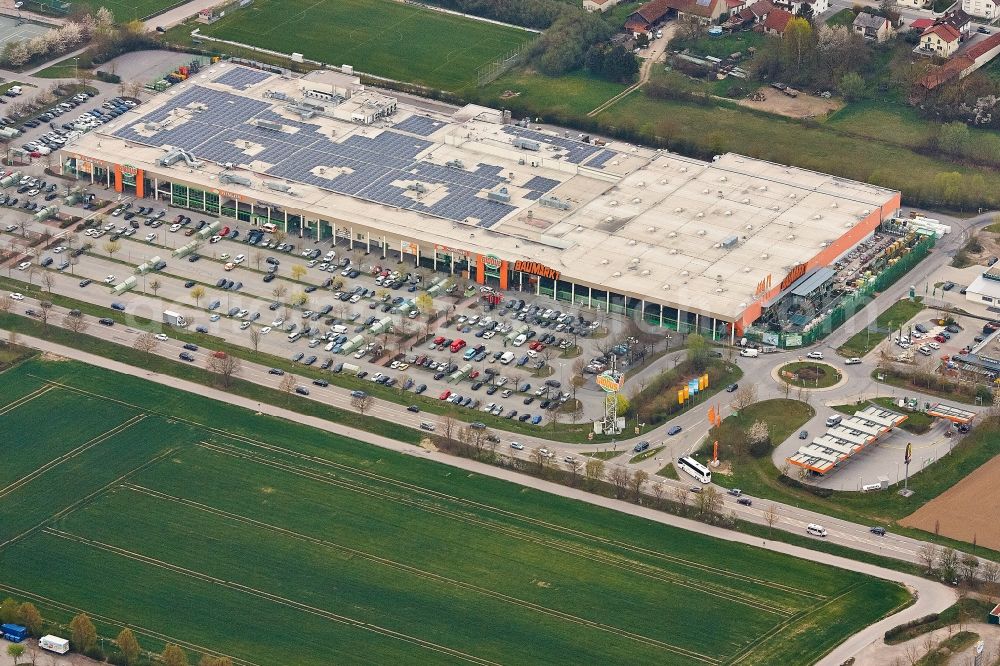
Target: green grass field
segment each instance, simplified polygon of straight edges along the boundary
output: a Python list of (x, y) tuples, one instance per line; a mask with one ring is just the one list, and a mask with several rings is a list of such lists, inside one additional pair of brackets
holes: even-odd
[(919, 297), (915, 301), (905, 300), (897, 301), (878, 316), (872, 326), (875, 330), (870, 331), (867, 327), (850, 338), (836, 350), (839, 355), (846, 357), (860, 357), (864, 356), (886, 339), (892, 329), (897, 329), (921, 312), (925, 307)]
[(242, 664), (419, 663), (531, 663), (810, 664), (848, 635), (909, 601), (903, 588), (857, 574), (705, 537), (388, 451), (78, 363), (30, 360), (3, 374), (0, 383), (0, 438), (7, 462), (0, 475), (0, 590), (39, 605), (44, 614), (61, 622), (82, 608), (108, 636), (128, 623), (146, 648), (158, 651), (168, 639), (196, 653), (206, 649), (228, 654)]
[(248, 7), (235, 11), (211, 26), (200, 26), (203, 34), (286, 53), (299, 52), (306, 58), (336, 65), (349, 64), (366, 73), (455, 92), (476, 86), (478, 68), (535, 38), (535, 33), (457, 16), (388, 0), (258, 0)]
[(157, 13), (176, 6), (182, 5), (189, 0), (70, 0), (74, 9), (85, 8), (92, 13), (96, 13), (102, 6), (110, 10), (118, 21), (125, 21), (142, 20)]

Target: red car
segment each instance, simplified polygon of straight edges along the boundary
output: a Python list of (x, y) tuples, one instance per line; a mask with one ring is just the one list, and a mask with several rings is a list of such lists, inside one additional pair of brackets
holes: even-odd
[(465, 347), (467, 343), (461, 339), (457, 339), (451, 344), (450, 349), (451, 352), (454, 353), (458, 352)]
[(439, 400), (447, 400), (451, 395), (451, 391), (446, 389), (446, 390), (442, 392), (439, 396)]
[(469, 375), (469, 379), (475, 379), (480, 375), (480, 371), (474, 371)]
[(224, 226), (218, 235), (224, 237), (228, 235), (230, 231), (230, 229), (228, 226)]
[(933, 339), (935, 340), (939, 343), (945, 343), (946, 341), (946, 337), (945, 339), (942, 335), (938, 335)]
[(434, 345), (439, 345), (445, 341), (445, 337), (443, 336), (438, 336), (432, 341)]

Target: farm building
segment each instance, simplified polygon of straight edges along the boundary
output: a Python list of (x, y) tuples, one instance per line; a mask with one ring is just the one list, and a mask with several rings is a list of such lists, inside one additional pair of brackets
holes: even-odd
[(591, 142), (588, 137), (535, 129), (496, 110), (473, 105), (437, 113), (316, 72), (295, 79), (221, 62), (155, 99), (86, 135), (60, 152), (62, 174), (105, 184), (123, 194), (157, 200), (230, 221), (235, 228), (274, 224), (294, 236), (326, 240), (499, 288), (524, 291), (613, 312), (639, 316), (652, 325), (731, 340), (762, 315), (763, 306), (801, 277), (833, 264), (899, 211), (900, 192), (728, 153), (708, 162), (637, 146)]

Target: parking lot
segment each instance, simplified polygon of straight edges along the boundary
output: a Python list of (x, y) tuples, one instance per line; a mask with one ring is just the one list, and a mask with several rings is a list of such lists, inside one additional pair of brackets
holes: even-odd
[[(56, 240), (35, 259), (21, 255), (9, 269), (24, 268), (20, 279), (42, 280), (45, 271), (52, 290), (140, 317), (162, 322), (164, 309), (182, 314), (189, 328), (333, 373), (349, 373), (388, 386), (449, 401), (457, 407), (542, 425), (554, 418), (553, 410), (567, 402), (574, 365), (587, 367), (589, 383), (577, 393), (584, 421), (601, 416), (603, 394), (591, 380), (608, 362), (604, 325), (616, 325), (594, 310), (581, 310), (528, 294), (509, 294), (494, 308), (485, 302), (479, 285), (340, 246), (220, 225), (189, 256), (173, 258), (172, 250), (196, 240), (211, 220), (147, 200), (127, 201), (103, 209), (86, 231), (60, 230), (51, 222), (28, 224), (35, 231), (48, 230)], [(4, 242), (18, 244), (19, 228), (10, 224)], [(111, 288), (133, 278), (134, 288), (115, 294)], [(135, 274), (137, 264), (160, 266), (143, 274)], [(77, 205), (69, 208), (84, 217), (96, 213)]]

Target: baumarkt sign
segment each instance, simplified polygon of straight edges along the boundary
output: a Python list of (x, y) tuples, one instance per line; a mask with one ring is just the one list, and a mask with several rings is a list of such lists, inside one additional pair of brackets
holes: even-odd
[(500, 270), (503, 262), (500, 258), (494, 255), (485, 255), (483, 258), (483, 263), (485, 271), (489, 274), (495, 276), (499, 276)]
[(514, 270), (517, 271), (527, 273), (554, 280), (558, 280), (561, 274), (560, 271), (553, 269), (538, 262), (528, 261), (516, 261), (514, 265)]

